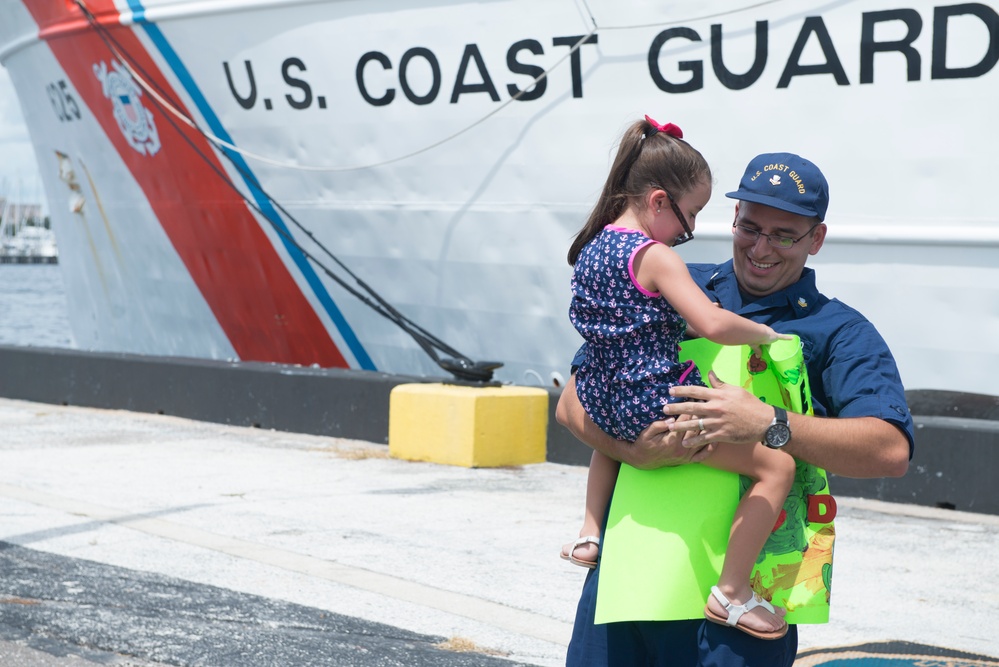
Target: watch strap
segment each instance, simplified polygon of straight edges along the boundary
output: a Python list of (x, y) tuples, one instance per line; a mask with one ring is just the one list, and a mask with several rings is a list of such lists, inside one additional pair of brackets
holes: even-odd
[(787, 410), (781, 407), (774, 406), (775, 416), (775, 423), (779, 423), (788, 424)]

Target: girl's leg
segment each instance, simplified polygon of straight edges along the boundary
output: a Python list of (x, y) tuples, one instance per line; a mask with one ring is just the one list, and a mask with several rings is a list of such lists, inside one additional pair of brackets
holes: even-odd
[[(580, 537), (592, 536), (600, 537), (604, 514), (615, 485), (620, 464), (595, 450), (592, 455), (588, 473), (584, 518), (584, 523), (579, 533)], [(567, 558), (571, 555), (580, 560), (595, 562), (599, 553), (599, 547), (593, 543), (582, 544), (574, 548), (572, 541), (562, 547), (562, 555)]]
[[(733, 522), (724, 564), (718, 586), (730, 601), (738, 605), (747, 603), (753, 596), (750, 579), (754, 564), (773, 528), (793, 483), (795, 472), (794, 458), (782, 451), (770, 449), (758, 443), (751, 446), (719, 443), (711, 456), (703, 464), (743, 475), (755, 480), (738, 504)], [(765, 631), (778, 630), (784, 625), (782, 609), (777, 608), (777, 615), (758, 607), (741, 618), (739, 623), (756, 630)], [(720, 602), (710, 595), (708, 603), (713, 612), (724, 617), (728, 614)]]

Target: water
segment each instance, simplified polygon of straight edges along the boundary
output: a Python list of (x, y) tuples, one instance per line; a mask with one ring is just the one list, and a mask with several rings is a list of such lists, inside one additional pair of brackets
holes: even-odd
[(70, 348), (74, 346), (68, 318), (68, 309), (62, 274), (58, 265), (30, 265), (0, 264), (0, 344), (15, 345)]

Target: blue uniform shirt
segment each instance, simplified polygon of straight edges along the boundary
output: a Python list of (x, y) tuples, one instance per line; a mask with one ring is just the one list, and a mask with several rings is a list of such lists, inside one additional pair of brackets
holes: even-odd
[[(801, 337), (815, 415), (831, 417), (876, 417), (898, 426), (908, 438), (911, 458), (914, 444), (914, 428), (896, 363), (886, 343), (873, 325), (862, 314), (837, 300), (828, 298), (818, 292), (813, 269), (805, 268), (798, 282), (781, 291), (764, 297), (746, 299), (739, 290), (732, 261), (721, 264), (688, 264), (692, 278), (710, 298), (727, 310), (768, 325), (778, 332), (796, 334)], [(574, 367), (581, 358), (578, 352)]]

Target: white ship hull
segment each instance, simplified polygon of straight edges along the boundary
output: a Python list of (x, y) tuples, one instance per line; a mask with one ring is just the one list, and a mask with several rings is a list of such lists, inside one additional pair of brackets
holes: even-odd
[[(39, 162), (65, 274), (75, 343), (85, 349), (350, 367), (396, 373), (447, 376), (409, 335), (334, 282), (305, 253), (341, 277), (345, 272), (319, 249), (317, 241), (397, 310), (471, 359), (502, 361), (497, 380), (547, 385), (564, 373), (580, 340), (568, 322), (569, 274), (565, 250), (599, 193), (619, 132), (644, 114), (679, 124), (715, 171), (715, 195), (698, 220), (697, 241), (680, 249), (689, 261), (721, 261), (730, 256), (733, 202), (722, 195), (736, 186), (746, 162), (759, 152), (794, 151), (815, 160), (831, 182), (828, 242), (812, 262), (822, 291), (857, 308), (873, 320), (895, 351), (907, 388), (999, 393), (999, 219), (991, 189), (998, 180), (999, 18), (996, 3), (890, 2), (527, 2), (389, 2), (226, 0), (86, 0), (95, 23), (70, 3), (24, 0), (0, 8), (0, 57), (15, 84)], [(202, 133), (223, 139), (237, 150), (223, 149)], [(548, 68), (548, 79), (532, 88), (532, 78)], [(185, 126), (168, 104), (200, 128)]]

